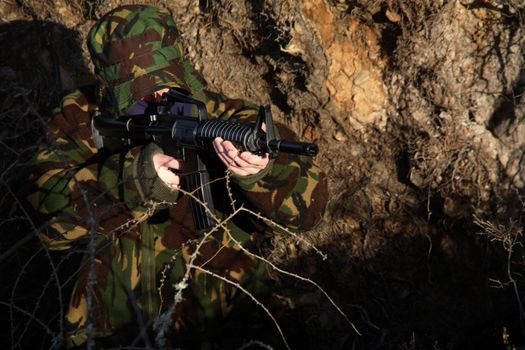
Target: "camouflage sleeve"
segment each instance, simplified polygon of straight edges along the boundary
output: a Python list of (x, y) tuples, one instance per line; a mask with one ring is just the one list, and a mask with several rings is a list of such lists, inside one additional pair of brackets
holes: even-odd
[[(236, 177), (237, 182), (244, 191), (246, 198), (268, 218), (285, 225), (290, 229), (308, 230), (314, 227), (321, 219), (328, 200), (327, 180), (326, 176), (313, 161), (310, 157), (284, 153), (281, 152), (270, 166), (268, 171), (263, 176), (245, 177)], [(296, 140), (295, 134), (282, 124), (276, 124), (281, 138), (289, 140)]]
[[(313, 228), (321, 219), (328, 200), (327, 177), (313, 161), (311, 157), (280, 153), (277, 158), (269, 163), (268, 167), (258, 174), (247, 176), (234, 176), (235, 181), (244, 192), (246, 199), (267, 218), (274, 220), (292, 229), (307, 230)], [(241, 122), (254, 119), (258, 112), (258, 105), (239, 99), (229, 99), (223, 95), (206, 92), (206, 103), (210, 116), (227, 119), (234, 118)], [(297, 141), (297, 136), (288, 128), (281, 124), (276, 124), (276, 133), (283, 139)]]
[(140, 185), (137, 180), (140, 167), (136, 166), (145, 147), (138, 146), (120, 153), (107, 155), (98, 152), (92, 139), (91, 128), (91, 113), (96, 106), (89, 104), (83, 93), (77, 91), (65, 97), (60, 108), (56, 110), (53, 117), (48, 125), (46, 142), (41, 150), (29, 163), (29, 180), (31, 188), (27, 197), (30, 204), (47, 219), (47, 228), (40, 233), (40, 237), (50, 248), (58, 250), (70, 248), (72, 244), (84, 238), (92, 227), (96, 227), (98, 233), (107, 234), (142, 214), (145, 209), (141, 206)]

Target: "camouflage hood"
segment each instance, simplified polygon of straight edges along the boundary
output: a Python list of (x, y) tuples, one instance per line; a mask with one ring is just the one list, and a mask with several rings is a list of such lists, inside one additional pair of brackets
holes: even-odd
[(104, 93), (108, 94), (107, 99), (111, 101), (110, 112), (117, 115), (123, 115), (141, 98), (165, 87), (177, 87), (182, 88), (193, 94), (199, 92), (203, 87), (201, 78), (191, 65), (183, 57), (184, 51), (180, 41), (179, 34), (171, 15), (165, 10), (143, 5), (125, 5), (112, 10), (95, 23), (88, 35), (88, 46), (95, 68), (95, 72), (101, 81)]

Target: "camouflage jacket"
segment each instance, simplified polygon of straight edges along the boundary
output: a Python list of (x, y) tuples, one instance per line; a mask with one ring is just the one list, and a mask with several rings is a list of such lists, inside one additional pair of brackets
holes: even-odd
[[(155, 200), (148, 201), (140, 195), (140, 181), (137, 162), (149, 146), (139, 145), (121, 152), (107, 153), (97, 151), (91, 136), (91, 115), (99, 107), (85, 94), (77, 91), (65, 97), (49, 123), (46, 143), (30, 164), (30, 180), (33, 185), (28, 201), (45, 218), (46, 224), (39, 234), (42, 242), (52, 250), (80, 249), (86, 252), (70, 299), (69, 310), (66, 317), (67, 345), (74, 346), (86, 342), (89, 334), (94, 337), (106, 337), (130, 325), (139, 327), (151, 325), (152, 320), (173, 305), (177, 289), (182, 289), (182, 301), (176, 303), (171, 322), (172, 332), (185, 331), (200, 332), (216, 320), (226, 315), (244, 294), (234, 283), (257, 296), (265, 293), (266, 265), (254, 257), (261, 239), (280, 229), (252, 214), (257, 213), (295, 232), (310, 229), (321, 219), (327, 199), (327, 185), (325, 176), (310, 158), (282, 153), (260, 175), (225, 178), (225, 169), (218, 166), (212, 189), (219, 218), (223, 224), (211, 232), (197, 232), (194, 228), (187, 196), (167, 196), (168, 205), (158, 206)], [(243, 119), (254, 115), (258, 111), (249, 104), (204, 90), (198, 97), (205, 100), (210, 117)], [(281, 138), (294, 139), (293, 132), (280, 124), (278, 128)]]

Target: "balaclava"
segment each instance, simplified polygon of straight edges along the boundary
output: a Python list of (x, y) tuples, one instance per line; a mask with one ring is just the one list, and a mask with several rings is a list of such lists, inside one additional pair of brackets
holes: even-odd
[(95, 68), (95, 72), (101, 81), (103, 93), (108, 94), (104, 99), (110, 101), (109, 112), (117, 116), (126, 114), (134, 104), (142, 98), (160, 89), (177, 87), (185, 90), (193, 96), (203, 89), (203, 80), (190, 63), (183, 58), (184, 53), (176, 26), (170, 14), (165, 10), (143, 5), (125, 5), (112, 10), (95, 23), (88, 35), (88, 46)]

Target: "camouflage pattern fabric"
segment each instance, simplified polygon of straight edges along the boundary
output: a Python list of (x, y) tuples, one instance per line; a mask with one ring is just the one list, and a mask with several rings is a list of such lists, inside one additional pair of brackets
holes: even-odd
[[(89, 331), (95, 338), (106, 339), (126, 329), (151, 328), (153, 318), (163, 313), (174, 303), (175, 285), (180, 282), (195, 250), (199, 248), (194, 264), (222, 277), (231, 283), (196, 269), (190, 269), (189, 286), (184, 289), (182, 301), (176, 305), (171, 324), (173, 334), (194, 333), (201, 337), (216, 322), (229, 314), (233, 307), (247, 298), (234, 284), (238, 284), (257, 297), (267, 294), (267, 274), (264, 264), (245, 251), (257, 253), (260, 242), (276, 230), (246, 212), (233, 216), (218, 230), (207, 236), (203, 244), (199, 245), (206, 233), (196, 231), (186, 196), (177, 196), (169, 205), (159, 206), (140, 195), (141, 179), (137, 170), (145, 165), (140, 163), (149, 145), (139, 145), (116, 152), (97, 151), (91, 136), (91, 117), (100, 107), (97, 100), (77, 91), (65, 97), (49, 123), (46, 143), (30, 164), (30, 181), (32, 185), (28, 200), (47, 223), (39, 234), (42, 242), (52, 250), (81, 250), (87, 253), (76, 280), (66, 319), (68, 347), (80, 346), (88, 340), (88, 324), (94, 327)], [(232, 178), (231, 193), (237, 205), (241, 204), (293, 230), (308, 230), (321, 219), (327, 200), (327, 178), (311, 160), (303, 156), (280, 154), (264, 173), (253, 176)], [(184, 84), (198, 79), (179, 74), (175, 80), (178, 87), (186, 89), (205, 102), (210, 117), (244, 120), (254, 117), (258, 110), (254, 105), (242, 100), (235, 99)], [(230, 204), (224, 176), (226, 169), (218, 162), (214, 177), (218, 179), (212, 186), (218, 218), (225, 219), (235, 211)], [(294, 134), (281, 124), (278, 129), (282, 138), (294, 139)], [(119, 109), (128, 104), (127, 96), (119, 104)], [(94, 271), (94, 281), (90, 281), (90, 274)], [(128, 19), (137, 17), (129, 13)], [(121, 23), (110, 28), (118, 28)]]
[(88, 35), (88, 46), (95, 68), (95, 72), (103, 84), (106, 96), (112, 103), (108, 106), (114, 114), (123, 115), (137, 101), (141, 98), (165, 87), (181, 87), (195, 95), (203, 89), (203, 80), (190, 63), (185, 60), (183, 56), (184, 51), (179, 39), (179, 34), (172, 18), (167, 11), (144, 5), (127, 5), (116, 8), (105, 15), (93, 26)]

